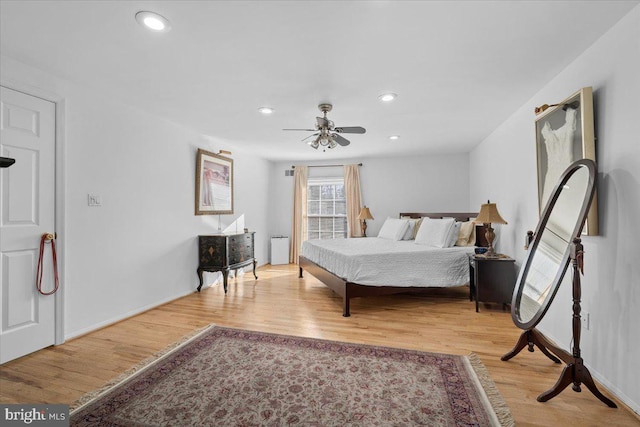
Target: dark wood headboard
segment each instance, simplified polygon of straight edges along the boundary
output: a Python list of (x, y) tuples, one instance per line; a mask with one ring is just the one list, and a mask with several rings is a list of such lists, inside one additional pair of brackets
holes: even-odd
[[(477, 212), (465, 213), (461, 213), (457, 212), (453, 213), (428, 213), (412, 212), (410, 213), (400, 213), (399, 217), (421, 218), (425, 217), (437, 219), (444, 218), (455, 218), (456, 221), (467, 221), (471, 218), (475, 218), (478, 214)], [(489, 246), (485, 236), (485, 226), (482, 224), (476, 224), (476, 246), (488, 247)]]

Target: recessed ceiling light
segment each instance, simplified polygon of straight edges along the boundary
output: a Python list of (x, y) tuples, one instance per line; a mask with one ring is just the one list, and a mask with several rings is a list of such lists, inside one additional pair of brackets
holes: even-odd
[(169, 21), (164, 17), (156, 13), (148, 11), (139, 11), (135, 16), (138, 23), (142, 25), (146, 28), (156, 32), (168, 32), (171, 28)]
[(388, 137), (390, 138), (388, 139), (393, 140), (397, 140), (401, 137), (398, 135), (392, 135)]
[(273, 108), (269, 107), (261, 107), (257, 110), (261, 113), (265, 115), (269, 115), (273, 113), (274, 113), (275, 110)]
[(394, 100), (397, 96), (397, 94), (393, 93), (387, 93), (380, 95), (378, 98), (383, 102), (390, 102)]

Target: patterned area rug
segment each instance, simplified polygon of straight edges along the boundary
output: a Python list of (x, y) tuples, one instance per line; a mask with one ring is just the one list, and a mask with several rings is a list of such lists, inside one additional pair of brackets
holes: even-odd
[(158, 359), (116, 383), (85, 397), (72, 406), (70, 426), (290, 426), (472, 426), (513, 425), (513, 419), (477, 356), (467, 357), (254, 332), (213, 326), (179, 345)]

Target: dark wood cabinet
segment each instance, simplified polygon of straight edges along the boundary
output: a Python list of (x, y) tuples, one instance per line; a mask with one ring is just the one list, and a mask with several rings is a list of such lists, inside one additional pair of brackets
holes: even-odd
[(479, 302), (487, 302), (502, 303), (503, 307), (511, 302), (516, 280), (515, 260), (505, 255), (501, 255), (496, 258), (491, 258), (480, 255), (470, 256), (470, 300), (475, 299), (477, 313), (479, 310)]
[(254, 238), (255, 232), (245, 232), (247, 233), (233, 234), (203, 235), (199, 236), (199, 265), (197, 271), (199, 278), (199, 285), (197, 289), (199, 292), (203, 285), (203, 271), (212, 272), (221, 271), (223, 275), (223, 282), (225, 294), (227, 290), (228, 274), (230, 270), (237, 270), (248, 265), (253, 264), (253, 274), (256, 279), (258, 278), (255, 271), (257, 262), (254, 255)]

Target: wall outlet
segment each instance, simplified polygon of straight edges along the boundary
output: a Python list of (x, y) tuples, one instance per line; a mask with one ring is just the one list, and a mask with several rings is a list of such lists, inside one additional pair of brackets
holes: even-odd
[(101, 198), (101, 196), (93, 194), (88, 194), (88, 206), (97, 207), (103, 206), (102, 205)]
[(588, 312), (582, 312), (581, 315), (582, 328), (585, 330), (589, 330), (590, 328), (590, 313)]

